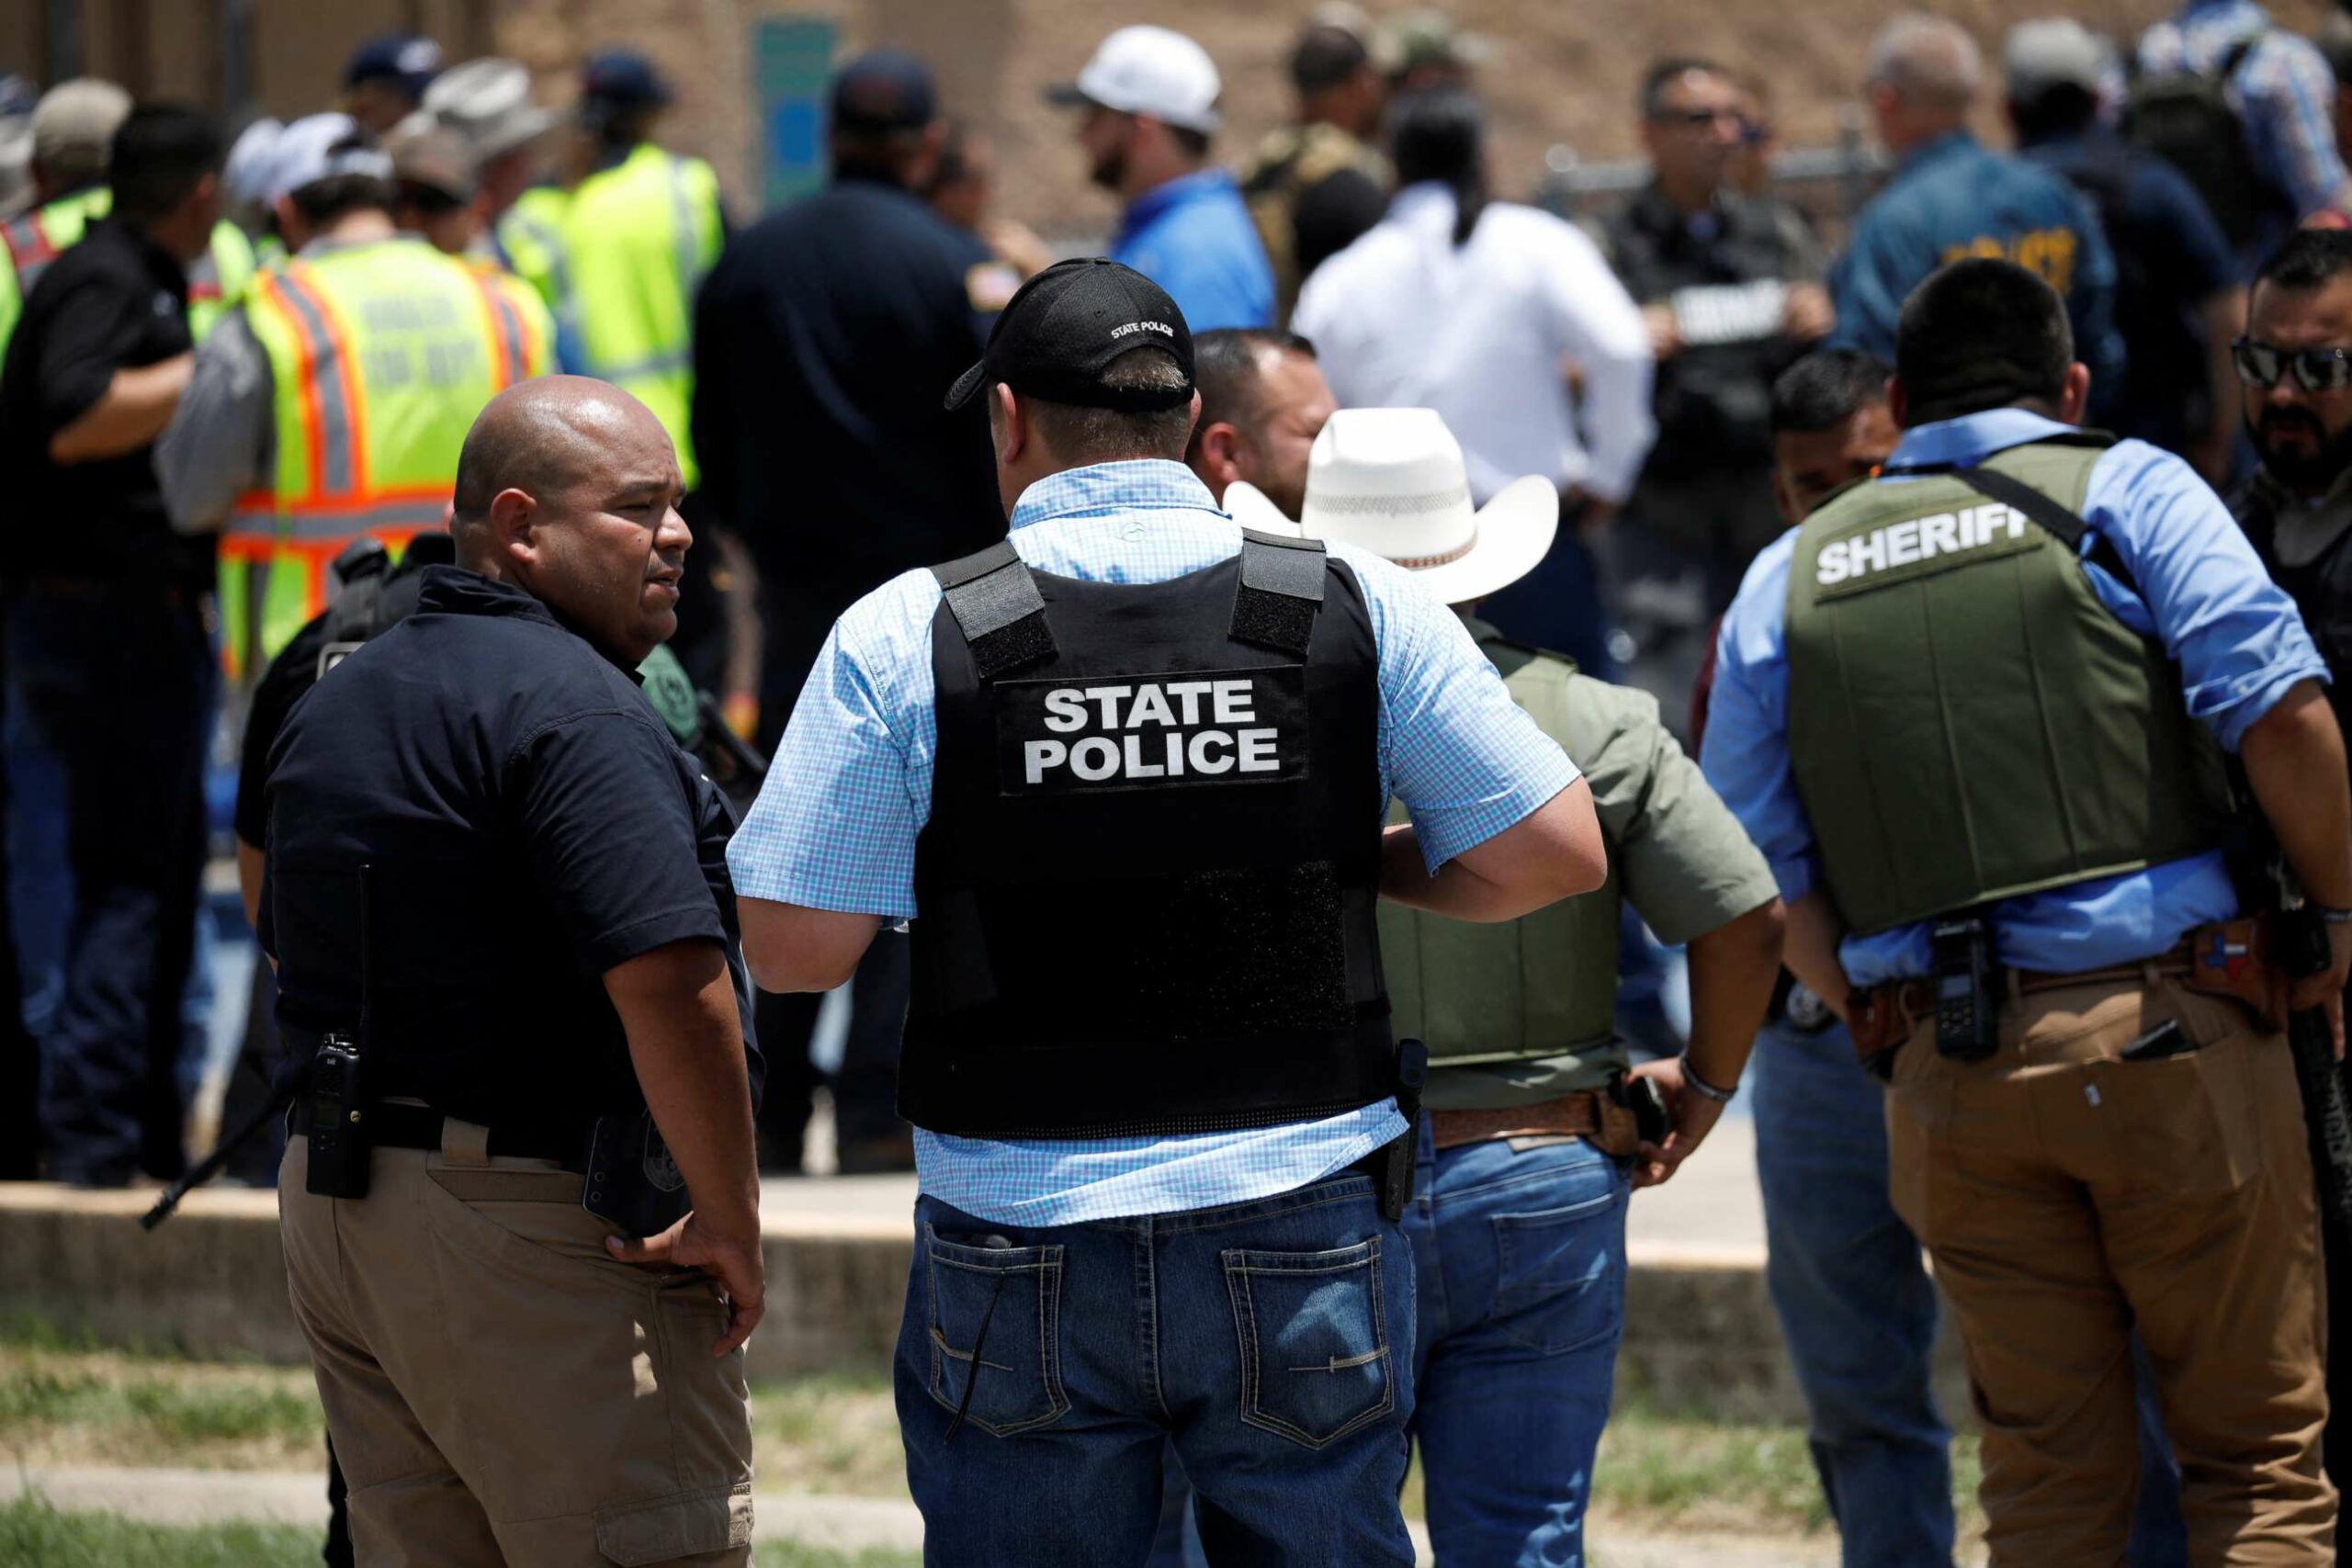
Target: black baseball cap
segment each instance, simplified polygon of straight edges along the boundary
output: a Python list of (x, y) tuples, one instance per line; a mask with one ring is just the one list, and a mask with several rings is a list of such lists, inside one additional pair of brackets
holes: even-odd
[[(1142, 274), (1105, 257), (1066, 260), (1046, 268), (1025, 282), (1006, 305), (990, 333), (982, 360), (959, 378), (946, 396), (945, 407), (957, 410), (997, 381), (1009, 385), (1015, 392), (1059, 403), (1136, 412), (1159, 412), (1189, 401), (1193, 390), (1194, 354), (1190, 329), (1171, 298)], [(1101, 375), (1118, 355), (1148, 344), (1170, 352), (1184, 374), (1182, 389), (1133, 389), (1104, 386)]]
[(830, 101), (832, 123), (846, 130), (879, 133), (921, 129), (937, 118), (936, 96), (930, 69), (920, 57), (898, 49), (876, 49), (850, 61), (833, 79)]

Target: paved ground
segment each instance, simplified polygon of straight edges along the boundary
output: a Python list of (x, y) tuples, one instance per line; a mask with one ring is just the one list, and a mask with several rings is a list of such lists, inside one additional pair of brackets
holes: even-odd
[[(0, 1499), (37, 1493), (66, 1511), (106, 1511), (159, 1524), (184, 1526), (227, 1520), (264, 1520), (323, 1529), (326, 1515), (322, 1477), (314, 1473), (262, 1473), (167, 1470), (32, 1468), (0, 1473)], [(757, 1502), (761, 1538), (840, 1551), (877, 1549), (916, 1551), (922, 1546), (922, 1521), (910, 1502), (762, 1492)], [(1596, 1568), (1684, 1568), (1696, 1562), (1716, 1568), (1828, 1568), (1837, 1561), (1834, 1542), (1692, 1535), (1645, 1536), (1611, 1531), (1596, 1519), (1593, 1534)], [(1414, 1532), (1427, 1563), (1427, 1543), (1417, 1525)]]

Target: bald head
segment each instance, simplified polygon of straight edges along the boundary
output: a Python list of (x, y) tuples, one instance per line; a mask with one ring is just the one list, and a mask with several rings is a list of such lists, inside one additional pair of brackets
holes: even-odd
[(519, 587), (556, 611), (562, 621), (631, 665), (671, 634), (690, 534), (676, 509), (684, 492), (676, 456), (664, 427), (640, 401), (610, 383), (581, 377), (553, 376), (524, 381), (494, 397), (476, 418), (460, 452), (451, 525), (460, 566)]
[(645, 405), (610, 383), (582, 376), (548, 376), (523, 381), (496, 395), (476, 418), (461, 449), (456, 480), (454, 525), (461, 561), (467, 561), (469, 536), (478, 542), (489, 522), (492, 502), (502, 491), (519, 490), (548, 502), (591, 478), (602, 452), (620, 435), (659, 424)]

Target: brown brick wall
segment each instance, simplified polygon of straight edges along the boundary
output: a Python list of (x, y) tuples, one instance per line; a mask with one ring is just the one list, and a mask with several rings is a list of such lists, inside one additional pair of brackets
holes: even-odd
[[(1114, 217), (1109, 198), (1087, 187), (1066, 116), (1041, 103), (1040, 89), (1074, 73), (1104, 31), (1129, 21), (1153, 21), (1188, 31), (1208, 48), (1226, 74), (1227, 121), (1221, 154), (1238, 160), (1287, 108), (1281, 62), (1309, 0), (842, 0), (821, 6), (755, 0), (256, 0), (257, 83), (265, 107), (284, 116), (327, 106), (343, 55), (365, 33), (395, 23), (426, 28), (459, 55), (490, 41), (540, 71), (546, 102), (568, 101), (575, 62), (592, 48), (623, 42), (649, 51), (683, 86), (664, 140), (713, 159), (740, 213), (753, 209), (754, 142), (750, 21), (763, 13), (817, 13), (838, 18), (846, 49), (888, 42), (922, 51), (937, 66), (949, 111), (978, 123), (998, 144), (1002, 209), (1057, 233), (1102, 232)], [(1792, 145), (1830, 141), (1852, 99), (1869, 32), (1897, 6), (1876, 0), (1454, 0), (1453, 14), (1498, 46), (1480, 80), (1495, 108), (1498, 191), (1520, 197), (1534, 185), (1546, 146), (1565, 141), (1588, 160), (1623, 157), (1636, 151), (1629, 101), (1644, 62), (1662, 53), (1702, 52), (1760, 72), (1776, 86), (1779, 114)], [(153, 84), (188, 96), (208, 94), (217, 79), (207, 27), (220, 0), (81, 0), (93, 67), (124, 73), (135, 63)], [(2062, 9), (2122, 36), (2171, 9), (2166, 0), (1951, 0), (1941, 8), (1974, 29), (1991, 54), (2011, 21)], [(46, 0), (0, 0), (0, 69), (40, 73)], [(2326, 12), (2326, 0), (2278, 0), (2281, 21), (2309, 28)], [(141, 43), (122, 39), (122, 19), (151, 17)], [(1374, 15), (1402, 8), (1409, 0), (1367, 0)]]

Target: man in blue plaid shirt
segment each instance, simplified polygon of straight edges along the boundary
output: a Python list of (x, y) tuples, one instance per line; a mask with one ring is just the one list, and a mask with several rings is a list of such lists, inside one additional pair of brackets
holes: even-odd
[[(753, 976), (770, 989), (824, 989), (844, 979), (882, 926), (913, 920), (915, 993), (901, 1067), (901, 1107), (917, 1127), (918, 1239), (895, 1372), (910, 1478), (935, 1564), (1140, 1562), (1150, 1546), (1168, 1438), (1200, 1492), (1203, 1536), (1219, 1562), (1410, 1563), (1398, 1503), (1411, 1399), (1412, 1264), (1380, 1182), (1385, 1153), (1406, 1135), (1370, 911), (1377, 895), (1468, 919), (1507, 919), (1600, 884), (1605, 867), (1589, 792), (1573, 763), (1519, 710), (1453, 616), (1371, 553), (1245, 537), (1180, 461), (1196, 409), (1190, 333), (1164, 291), (1114, 262), (1065, 262), (1023, 286), (951, 401), (986, 396), (1010, 538), (988, 553), (890, 581), (840, 618), (803, 692), (765, 788), (729, 848)], [(1381, 829), (1392, 793), (1409, 807), (1410, 826)]]

